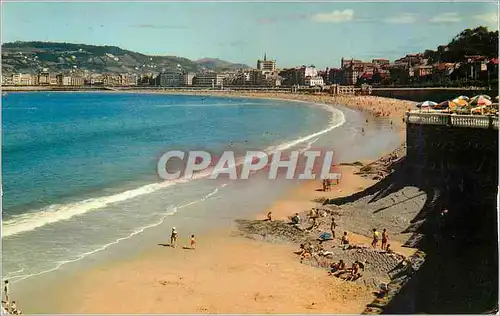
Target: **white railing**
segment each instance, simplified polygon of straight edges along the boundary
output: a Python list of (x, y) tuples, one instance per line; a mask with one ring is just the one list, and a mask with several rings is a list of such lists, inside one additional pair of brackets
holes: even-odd
[(407, 112), (406, 117), (406, 122), (413, 124), (445, 125), (452, 126), (460, 127), (481, 128), (489, 128), (498, 129), (498, 117), (487, 116), (479, 115), (461, 115), (441, 113), (431, 113), (411, 112)]

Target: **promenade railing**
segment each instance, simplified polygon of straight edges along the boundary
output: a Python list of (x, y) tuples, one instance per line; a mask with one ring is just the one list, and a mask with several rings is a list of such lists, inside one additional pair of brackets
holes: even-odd
[(463, 115), (444, 113), (427, 113), (412, 111), (406, 113), (406, 122), (412, 124), (418, 124), (441, 125), (457, 127), (480, 128), (489, 129), (487, 128), (498, 129), (498, 117), (481, 115)]

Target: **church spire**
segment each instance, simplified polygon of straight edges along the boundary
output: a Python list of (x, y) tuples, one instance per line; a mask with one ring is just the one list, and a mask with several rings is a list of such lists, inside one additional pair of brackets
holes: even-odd
[(267, 59), (267, 54), (265, 52), (264, 57), (264, 61), (268, 60)]

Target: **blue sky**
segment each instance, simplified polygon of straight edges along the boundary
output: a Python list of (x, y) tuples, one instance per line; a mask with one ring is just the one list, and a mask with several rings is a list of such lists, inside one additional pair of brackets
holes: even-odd
[(339, 66), (341, 57), (365, 59), (380, 58), (396, 59), (408, 53), (422, 52), (426, 49), (448, 43), (450, 39), (464, 29), (484, 25), (497, 30), (498, 20), (498, 7), (496, 3), (431, 3), (378, 3), (346, 2), (315, 3), (309, 2), (297, 3), (213, 2), (209, 3), (151, 2), (68, 2), (64, 3), (44, 2), (4, 2), (2, 6), (2, 42), (37, 40), (46, 41), (60, 41), (100, 45), (112, 45), (147, 54), (180, 56), (195, 59), (206, 57), (215, 57), (234, 62), (239, 62), (254, 66), (256, 60), (266, 52), (269, 57), (277, 60), (278, 67), (290, 67), (306, 64), (313, 64), (320, 68)]

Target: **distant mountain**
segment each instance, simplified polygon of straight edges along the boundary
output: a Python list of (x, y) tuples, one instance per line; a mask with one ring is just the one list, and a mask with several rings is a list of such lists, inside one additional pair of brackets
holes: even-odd
[(198, 64), (208, 69), (232, 70), (242, 69), (246, 69), (251, 68), (247, 65), (243, 64), (233, 63), (219, 59), (215, 58), (205, 58), (194, 61)]
[(2, 48), (2, 73), (11, 73), (19, 72), (26, 73), (33, 73), (46, 68), (53, 72), (87, 71), (99, 73), (134, 73), (138, 74), (153, 73), (158, 73), (162, 71), (178, 69), (188, 71), (199, 71), (205, 69), (220, 71), (231, 69), (248, 68), (246, 65), (236, 64), (217, 59), (206, 59), (195, 62), (189, 59), (175, 56), (153, 56), (122, 49), (115, 46), (100, 46), (80, 44), (49, 42), (37, 42), (21, 42), (3, 43)]

